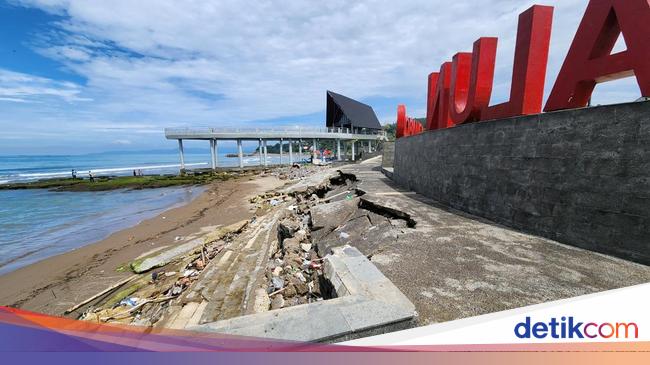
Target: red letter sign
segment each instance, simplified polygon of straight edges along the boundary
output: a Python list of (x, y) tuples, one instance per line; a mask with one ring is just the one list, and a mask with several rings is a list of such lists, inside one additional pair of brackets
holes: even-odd
[(435, 79), (437, 76), (437, 82), (434, 93), (431, 93), (431, 86), (429, 89), (427, 115), (427, 129), (430, 130), (447, 127), (453, 125), (449, 115), (449, 94), (452, 62), (446, 62), (441, 65), (440, 72), (436, 77), (431, 74), (429, 80)]
[(460, 53), (453, 57), (450, 103), (450, 116), (454, 124), (459, 124), (481, 120), (481, 111), (488, 106), (492, 90), (497, 44), (497, 38), (484, 38), (477, 40), (474, 44), (472, 54)]
[[(545, 111), (586, 107), (597, 82), (598, 83), (635, 75), (643, 97), (650, 96), (650, 32), (648, 31), (650, 23), (650, 0), (591, 0), (588, 6), (546, 105)], [(611, 54), (617, 40), (622, 32), (628, 50), (615, 54)]]
[(405, 105), (398, 105), (397, 114), (396, 139), (404, 136), (405, 135), (406, 125), (406, 109)]
[(514, 116), (540, 113), (542, 108), (544, 87), (552, 25), (553, 7), (535, 5), (520, 15), (519, 20), (510, 97), (510, 101), (497, 105), (489, 107), (484, 111), (481, 117), (482, 120), (506, 118)]

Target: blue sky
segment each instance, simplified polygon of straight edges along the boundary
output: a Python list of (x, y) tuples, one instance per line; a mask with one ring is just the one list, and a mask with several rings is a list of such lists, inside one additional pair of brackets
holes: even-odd
[[(473, 41), (480, 36), (499, 36), (498, 58), (492, 104), (504, 101), (509, 89), (517, 16), (535, 1), (497, 0), (339, 1), (246, 2), (231, 0), (207, 1), (163, 0), (0, 0), (0, 154), (79, 153), (104, 151), (174, 148), (173, 141), (165, 141), (162, 130), (168, 126), (266, 126), (324, 125), (325, 93), (327, 88), (371, 104), (382, 122), (394, 121), (397, 103), (405, 103), (411, 116), (425, 115), (426, 77), (458, 51), (470, 51)], [(588, 1), (584, 0), (543, 1), (556, 7), (546, 88), (548, 95)], [(598, 86), (593, 102), (605, 104), (635, 100), (640, 95), (633, 78)]]

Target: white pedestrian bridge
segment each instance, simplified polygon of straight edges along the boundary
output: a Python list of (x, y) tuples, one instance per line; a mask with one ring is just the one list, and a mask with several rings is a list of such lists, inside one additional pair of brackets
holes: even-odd
[[(287, 128), (283, 129), (271, 128), (266, 129), (240, 128), (204, 128), (165, 128), (165, 135), (167, 139), (174, 139), (178, 141), (181, 169), (185, 169), (183, 140), (209, 140), (211, 153), (211, 162), (213, 170), (218, 167), (218, 142), (228, 140), (236, 141), (238, 147), (239, 167), (244, 168), (242, 141), (258, 141), (259, 147), (260, 165), (268, 166), (267, 141), (279, 142), (282, 148), (285, 143), (289, 145), (287, 163), (294, 164), (294, 147), (296, 147), (299, 160), (302, 161), (303, 146), (306, 142), (311, 140), (311, 146), (318, 148), (319, 141), (326, 140), (336, 141), (336, 158), (341, 161), (347, 154), (349, 145), (351, 152), (351, 161), (355, 159), (357, 152), (356, 144), (361, 143), (361, 148), (373, 152), (373, 142), (385, 140), (387, 135), (382, 131), (353, 130), (346, 128)], [(280, 149), (280, 164), (285, 163), (283, 148)], [(368, 142), (365, 146), (363, 142)]]

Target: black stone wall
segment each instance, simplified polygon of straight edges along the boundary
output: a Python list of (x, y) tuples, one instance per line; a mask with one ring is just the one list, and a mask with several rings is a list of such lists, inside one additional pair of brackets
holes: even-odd
[(395, 143), (396, 142), (390, 141), (385, 141), (384, 143), (383, 141), (382, 163), (382, 167), (385, 167), (392, 168), (394, 163)]
[(633, 103), (605, 106), (469, 124), (399, 139), (395, 146), (394, 180), (400, 184), (449, 206), (499, 223), (575, 246), (616, 256), (650, 265), (650, 102)]

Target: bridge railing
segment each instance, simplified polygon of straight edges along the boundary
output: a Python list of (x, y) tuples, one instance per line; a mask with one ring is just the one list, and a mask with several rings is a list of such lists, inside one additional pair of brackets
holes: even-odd
[(354, 131), (349, 128), (336, 128), (332, 127), (322, 128), (306, 128), (302, 127), (290, 128), (221, 128), (199, 127), (181, 127), (179, 128), (165, 128), (164, 131), (166, 135), (185, 135), (189, 136), (196, 135), (196, 136), (209, 134), (226, 133), (262, 133), (266, 132), (277, 133), (288, 132), (297, 133), (340, 133), (362, 135), (371, 135), (384, 136), (385, 132), (382, 130)]

